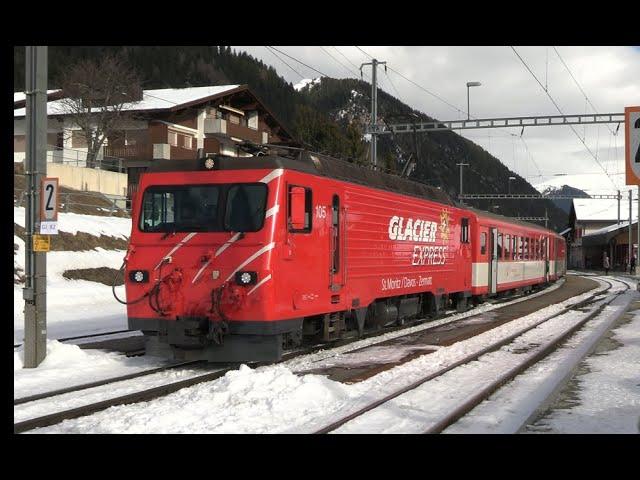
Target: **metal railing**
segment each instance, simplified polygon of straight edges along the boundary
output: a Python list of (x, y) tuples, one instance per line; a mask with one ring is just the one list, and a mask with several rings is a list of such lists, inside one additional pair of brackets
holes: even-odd
[[(93, 208), (109, 212), (108, 216), (112, 216), (114, 212), (120, 212), (130, 216), (130, 208), (128, 199), (124, 196), (111, 195), (107, 195), (95, 192), (61, 192), (58, 196), (59, 208), (61, 212), (70, 213), (70, 207), (77, 206)], [(26, 190), (14, 190), (14, 205), (20, 207), (25, 206), (26, 200)], [(78, 200), (72, 197), (80, 197), (91, 198), (100, 200), (105, 203), (101, 205), (94, 203), (86, 203)]]
[(92, 168), (113, 171), (120, 173), (125, 173), (126, 169), (124, 165), (124, 159), (118, 157), (106, 156), (98, 154), (97, 158), (92, 161), (88, 160), (86, 151), (69, 148), (64, 148), (51, 145), (47, 145), (47, 162), (53, 163), (64, 164), (88, 168)]

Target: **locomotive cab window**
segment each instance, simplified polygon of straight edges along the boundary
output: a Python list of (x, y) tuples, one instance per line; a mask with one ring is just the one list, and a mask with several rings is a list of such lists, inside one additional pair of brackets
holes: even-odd
[(153, 186), (145, 190), (143, 200), (139, 228), (145, 232), (196, 232), (219, 231), (223, 230), (220, 219), (219, 205), (220, 187), (215, 185), (203, 185), (183, 186), (172, 185), (170, 186)]
[(267, 185), (260, 183), (258, 184), (239, 184), (231, 186), (228, 191), (227, 196), (225, 222), (225, 229), (229, 231), (240, 232), (254, 232), (260, 230), (263, 225), (265, 216), (267, 193)]
[(268, 189), (265, 184), (248, 184), (182, 185), (151, 186), (144, 191), (139, 224), (140, 230), (144, 232), (220, 232), (224, 231), (243, 232), (255, 232), (263, 227)]
[(480, 242), (480, 254), (485, 256), (487, 248), (487, 235), (486, 231), (481, 233)]
[(296, 233), (310, 233), (312, 226), (311, 222), (312, 204), (312, 192), (310, 188), (292, 185), (288, 186), (288, 208), (287, 223), (289, 232)]

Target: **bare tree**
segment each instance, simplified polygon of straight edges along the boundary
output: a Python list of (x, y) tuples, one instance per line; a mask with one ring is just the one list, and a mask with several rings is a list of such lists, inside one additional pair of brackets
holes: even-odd
[(94, 167), (96, 163), (96, 158), (106, 139), (114, 139), (126, 122), (133, 117), (123, 108), (129, 104), (138, 102), (142, 98), (141, 77), (119, 57), (109, 55), (97, 61), (83, 60), (70, 67), (62, 76), (59, 82), (65, 96), (61, 101), (63, 112), (69, 115), (73, 124), (78, 127), (86, 143), (87, 150), (87, 166)]

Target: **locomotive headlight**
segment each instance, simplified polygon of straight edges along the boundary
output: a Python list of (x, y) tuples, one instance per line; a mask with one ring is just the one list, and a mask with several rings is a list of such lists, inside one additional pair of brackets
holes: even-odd
[(252, 285), (257, 283), (257, 272), (245, 271), (243, 272), (237, 272), (235, 276), (235, 280), (237, 284), (242, 285)]
[(129, 278), (132, 282), (137, 283), (147, 283), (149, 278), (148, 271), (144, 270), (134, 270), (129, 273)]
[(204, 167), (208, 170), (214, 169), (215, 163), (213, 159), (214, 158), (207, 158), (204, 162)]

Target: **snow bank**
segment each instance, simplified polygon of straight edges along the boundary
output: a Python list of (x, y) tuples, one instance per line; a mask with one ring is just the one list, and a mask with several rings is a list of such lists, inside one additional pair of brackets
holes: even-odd
[(277, 433), (293, 426), (304, 424), (324, 412), (336, 409), (349, 395), (349, 387), (317, 375), (297, 376), (285, 367), (275, 366), (252, 369), (243, 364), (240, 369), (228, 373), (221, 379), (181, 390), (151, 402), (115, 407), (88, 417), (64, 422), (58, 425), (37, 430), (36, 433), (88, 432), (97, 433)]
[[(125, 239), (129, 238), (131, 231), (131, 219), (127, 218), (99, 216), (60, 212), (58, 215), (58, 230), (64, 232), (75, 234), (80, 231), (96, 236), (105, 235)], [(14, 222), (24, 228), (25, 226), (25, 207), (14, 207)]]

